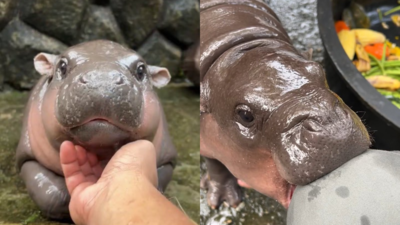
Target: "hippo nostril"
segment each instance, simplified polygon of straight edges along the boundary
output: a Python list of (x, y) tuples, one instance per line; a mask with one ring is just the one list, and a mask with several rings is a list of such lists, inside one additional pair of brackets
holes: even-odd
[(85, 76), (80, 76), (79, 81), (84, 84), (88, 83), (87, 82), (87, 80), (83, 77)]
[(116, 84), (118, 85), (123, 84), (123, 82), (124, 82), (122, 77), (120, 75), (119, 78), (118, 76), (116, 80), (115, 83)]

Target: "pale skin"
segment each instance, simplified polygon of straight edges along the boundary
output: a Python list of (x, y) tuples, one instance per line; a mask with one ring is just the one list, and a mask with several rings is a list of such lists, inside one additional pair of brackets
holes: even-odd
[(69, 208), (71, 217), (75, 223), (80, 225), (89, 224), (103, 225), (114, 224), (173, 224), (192, 225), (194, 224), (191, 220), (156, 189), (157, 185), (156, 154), (153, 144), (148, 141), (140, 140), (121, 147), (112, 158), (104, 169), (101, 166), (96, 155), (87, 151), (83, 148), (72, 143), (66, 140), (60, 147), (60, 159), (62, 168), (71, 198)]

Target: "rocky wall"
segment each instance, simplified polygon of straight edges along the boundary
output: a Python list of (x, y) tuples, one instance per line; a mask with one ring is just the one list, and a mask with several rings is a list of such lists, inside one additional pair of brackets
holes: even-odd
[(118, 42), (139, 52), (149, 64), (163, 66), (168, 68), (175, 81), (183, 78), (182, 65), (184, 53), (199, 38), (199, 0), (0, 0), (0, 91), (7, 87), (22, 90), (27, 90), (31, 89), (40, 76), (33, 68), (33, 57), (40, 52), (44, 52), (57, 54), (63, 51), (69, 46), (87, 41), (99, 39), (106, 39)]

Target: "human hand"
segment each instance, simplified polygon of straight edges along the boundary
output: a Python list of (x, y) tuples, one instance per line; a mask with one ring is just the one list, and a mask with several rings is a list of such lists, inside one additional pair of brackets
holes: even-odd
[[(151, 142), (141, 140), (126, 145), (116, 152), (103, 170), (95, 154), (89, 152), (79, 146), (75, 146), (72, 142), (66, 141), (60, 146), (60, 159), (66, 182), (71, 197), (71, 201), (69, 207), (71, 217), (76, 224), (99, 224), (94, 221), (101, 220), (107, 225), (106, 221), (115, 221), (111, 216), (118, 216), (118, 214), (112, 214), (110, 211), (121, 205), (124, 200), (131, 198), (134, 200), (143, 197), (143, 190), (155, 189), (157, 185), (156, 157), (154, 147)], [(105, 212), (110, 213), (108, 218), (104, 219)]]

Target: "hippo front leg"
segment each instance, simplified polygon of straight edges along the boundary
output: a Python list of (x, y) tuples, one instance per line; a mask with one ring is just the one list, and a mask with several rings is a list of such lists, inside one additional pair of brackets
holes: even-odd
[(242, 200), (242, 191), (237, 182), (237, 178), (235, 178), (223, 164), (217, 160), (208, 158), (205, 157), (207, 168), (207, 173), (202, 177), (201, 182), (201, 188), (206, 189), (207, 191), (207, 201), (209, 206), (214, 209), (218, 207), (225, 200), (230, 206), (235, 207), (239, 205)]
[(58, 175), (47, 169), (41, 165), (36, 161), (27, 161), (22, 165), (21, 172), (21, 176), (24, 181), (26, 185), (27, 190), (32, 199), (36, 203), (43, 214), (45, 216), (52, 219), (62, 220), (63, 219), (70, 219), (68, 206), (69, 204), (70, 196), (67, 189), (64, 178)]

